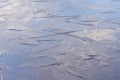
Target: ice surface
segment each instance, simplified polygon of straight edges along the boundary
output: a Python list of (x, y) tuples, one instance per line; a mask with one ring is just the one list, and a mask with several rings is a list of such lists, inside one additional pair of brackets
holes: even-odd
[(0, 80), (120, 80), (120, 22), (120, 0), (0, 0)]

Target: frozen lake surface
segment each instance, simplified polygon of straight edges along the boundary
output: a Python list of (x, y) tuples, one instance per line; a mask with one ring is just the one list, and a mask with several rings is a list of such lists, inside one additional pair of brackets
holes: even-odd
[(0, 80), (120, 80), (120, 0), (0, 0)]

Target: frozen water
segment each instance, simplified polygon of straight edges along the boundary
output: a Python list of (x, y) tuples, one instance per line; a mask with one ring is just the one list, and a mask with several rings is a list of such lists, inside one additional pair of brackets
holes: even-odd
[(119, 70), (120, 64), (120, 24), (120, 0), (0, 0), (0, 80), (120, 80), (120, 68)]

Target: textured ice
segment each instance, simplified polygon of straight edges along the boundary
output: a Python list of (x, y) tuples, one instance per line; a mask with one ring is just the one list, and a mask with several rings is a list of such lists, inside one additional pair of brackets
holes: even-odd
[(120, 40), (120, 0), (0, 0), (0, 80), (120, 80)]

